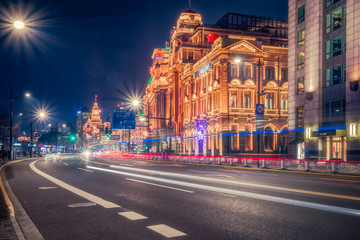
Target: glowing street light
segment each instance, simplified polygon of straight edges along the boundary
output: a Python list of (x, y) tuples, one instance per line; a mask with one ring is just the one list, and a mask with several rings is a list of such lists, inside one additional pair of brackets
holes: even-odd
[(31, 94), (29, 93), (25, 93), (25, 97), (31, 97)]
[(132, 104), (135, 106), (138, 106), (139, 104), (139, 100), (133, 100)]
[(43, 111), (42, 111), (38, 113), (38, 117), (41, 119), (47, 118), (46, 117), (46, 113)]
[(16, 29), (20, 29), (19, 30), (24, 28), (25, 27), (25, 23), (23, 21), (19, 20), (18, 20), (14, 22), (13, 25)]

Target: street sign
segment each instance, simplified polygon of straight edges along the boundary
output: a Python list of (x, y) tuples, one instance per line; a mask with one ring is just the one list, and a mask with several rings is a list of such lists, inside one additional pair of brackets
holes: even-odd
[(256, 130), (259, 131), (263, 131), (264, 129), (264, 104), (256, 104)]
[(264, 113), (264, 104), (256, 104), (256, 115), (263, 115)]
[(113, 117), (112, 128), (115, 129), (135, 129), (135, 112), (130, 109), (113, 109)]

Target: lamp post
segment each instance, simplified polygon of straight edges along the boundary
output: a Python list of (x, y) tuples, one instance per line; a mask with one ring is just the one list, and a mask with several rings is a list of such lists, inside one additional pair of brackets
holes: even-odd
[(1, 96), (9, 100), (10, 102), (10, 124), (9, 122), (10, 128), (10, 160), (13, 160), (13, 125), (13, 100), (23, 97), (29, 97), (31, 96), (30, 93), (27, 93), (23, 95), (21, 95), (14, 97), (13, 94), (12, 88), (10, 88), (10, 96), (7, 96), (3, 94), (0, 94), (0, 96)]
[[(259, 159), (260, 151), (260, 132), (258, 131), (263, 131), (262, 122), (261, 123), (259, 122), (263, 120), (262, 118), (261, 120), (259, 114), (256, 114), (256, 118), (257, 132), (258, 132), (257, 137), (257, 149), (258, 159), (257, 166), (260, 167)], [(259, 59), (257, 64), (258, 70), (258, 89), (257, 104), (260, 104), (260, 96), (264, 95), (265, 94), (264, 91), (262, 91), (260, 90), (261, 78), (260, 79), (261, 71), (261, 66), (262, 66), (260, 58)]]

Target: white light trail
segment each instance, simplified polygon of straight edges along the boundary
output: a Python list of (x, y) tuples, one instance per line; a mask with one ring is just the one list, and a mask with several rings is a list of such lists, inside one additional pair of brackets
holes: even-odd
[(360, 217), (360, 210), (352, 209), (321, 204), (302, 201), (266, 195), (229, 189), (198, 184), (167, 179), (137, 174), (107, 169), (91, 166), (87, 166), (87, 168), (128, 176), (130, 176), (154, 181), (171, 184), (193, 188), (227, 194), (256, 199), (274, 202), (284, 204), (303, 207), (331, 212), (350, 215)]

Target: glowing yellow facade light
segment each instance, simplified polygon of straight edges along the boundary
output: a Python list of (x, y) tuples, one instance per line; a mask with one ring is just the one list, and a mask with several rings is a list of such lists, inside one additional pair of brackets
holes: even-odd
[(356, 133), (357, 127), (355, 123), (350, 123), (350, 128), (349, 126), (350, 130), (350, 137), (355, 137), (356, 135)]
[(306, 139), (310, 139), (311, 137), (311, 128), (307, 127), (306, 130)]
[(25, 27), (25, 23), (23, 21), (19, 20), (15, 21), (13, 24), (14, 28), (19, 29), (19, 30), (24, 28)]
[(237, 58), (233, 61), (237, 64), (239, 64), (241, 61), (241, 59), (239, 58)]

